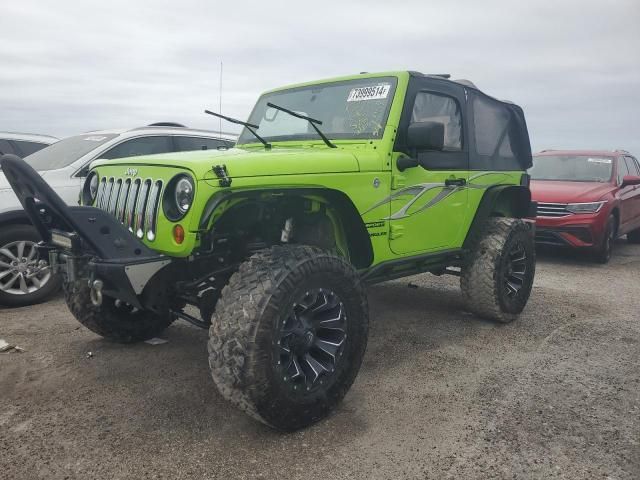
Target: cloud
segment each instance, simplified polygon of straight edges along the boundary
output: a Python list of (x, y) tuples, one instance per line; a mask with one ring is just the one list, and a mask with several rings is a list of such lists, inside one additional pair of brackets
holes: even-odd
[(20, 130), (64, 136), (93, 129), (136, 126), (162, 120), (180, 121), (190, 126), (217, 129), (217, 122), (201, 112), (206, 107), (217, 109), (220, 61), (224, 63), (223, 82), (223, 112), (246, 119), (259, 92), (279, 85), (365, 71), (409, 69), (433, 73), (452, 73), (454, 77), (471, 79), (488, 94), (518, 102), (526, 111), (533, 147), (626, 148), (640, 155), (639, 114), (640, 84), (640, 4), (636, 0), (511, 2), (507, 1), (393, 2), (349, 2), (329, 0), (319, 3), (284, 1), (257, 2), (181, 1), (72, 1), (58, 2), (25, 0), (4, 5), (0, 23), (0, 130)]

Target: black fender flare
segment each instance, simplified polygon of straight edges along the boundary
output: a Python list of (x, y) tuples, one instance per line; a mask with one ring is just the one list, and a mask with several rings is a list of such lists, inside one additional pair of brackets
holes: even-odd
[(341, 217), (351, 261), (356, 268), (367, 268), (373, 261), (373, 250), (368, 232), (360, 214), (353, 203), (346, 194), (340, 191), (322, 187), (293, 187), (266, 189), (262, 188), (242, 190), (223, 190), (213, 195), (206, 204), (199, 222), (199, 231), (208, 231), (215, 212), (225, 201), (241, 198), (251, 199), (266, 194), (281, 196), (316, 196), (325, 198), (328, 204), (334, 206)]
[(463, 244), (463, 248), (470, 248), (474, 238), (481, 232), (487, 219), (492, 216), (505, 216), (516, 218), (534, 217), (536, 204), (531, 202), (531, 193), (528, 187), (521, 185), (497, 185), (487, 188), (482, 198)]

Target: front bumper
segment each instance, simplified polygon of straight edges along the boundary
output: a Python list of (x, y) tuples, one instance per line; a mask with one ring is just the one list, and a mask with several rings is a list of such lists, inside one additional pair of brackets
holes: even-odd
[(592, 248), (596, 247), (602, 243), (603, 238), (606, 225), (607, 213), (602, 210), (595, 214), (574, 214), (561, 217), (550, 217), (538, 216), (536, 219), (536, 243), (540, 244), (556, 246), (562, 246), (574, 248)]
[[(160, 255), (139, 260), (129, 259), (104, 259), (98, 258), (81, 246), (69, 249), (56, 244), (42, 242), (39, 246), (40, 254), (44, 259), (48, 257), (52, 273), (62, 275), (65, 281), (72, 284), (78, 282), (87, 283), (93, 294), (105, 295), (125, 302), (137, 308), (162, 312), (168, 310), (167, 297), (164, 287), (167, 283), (166, 278), (169, 274), (173, 260)], [(55, 231), (55, 236), (64, 237), (70, 233)]]
[(169, 309), (165, 285), (171, 285), (171, 275), (175, 275), (178, 268), (176, 260), (151, 250), (112, 215), (98, 208), (88, 207), (68, 206), (31, 166), (14, 156), (6, 155), (0, 159), (1, 167), (31, 221), (43, 240), (39, 246), (41, 258), (49, 258), (53, 272), (63, 275), (66, 282), (88, 282), (91, 287), (100, 280), (103, 293), (137, 307), (159, 312)]

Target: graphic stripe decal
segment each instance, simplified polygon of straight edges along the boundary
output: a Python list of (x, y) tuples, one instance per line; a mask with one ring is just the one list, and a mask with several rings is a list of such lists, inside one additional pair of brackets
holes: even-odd
[[(381, 201), (375, 204), (363, 213), (363, 215), (385, 204), (389, 203), (398, 197), (406, 195), (413, 195), (413, 197), (398, 211), (384, 218), (386, 220), (396, 220), (408, 217), (422, 212), (434, 206), (454, 193), (468, 188), (477, 189), (485, 189), (500, 184), (500, 181), (494, 182), (490, 184), (474, 184), (473, 181), (487, 175), (501, 175), (504, 179), (507, 175), (501, 172), (483, 172), (469, 177), (468, 183), (464, 186), (448, 186), (443, 183), (429, 183), (419, 184), (407, 187), (395, 192)], [(416, 211), (409, 214), (408, 210), (426, 193), (436, 188), (443, 189), (432, 199)]]

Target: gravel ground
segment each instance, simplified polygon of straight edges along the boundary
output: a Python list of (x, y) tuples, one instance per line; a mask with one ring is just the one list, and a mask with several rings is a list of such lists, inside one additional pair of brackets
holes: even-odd
[[(25, 353), (0, 353), (0, 479), (194, 478), (201, 479), (288, 478), (439, 479), (482, 478), (640, 479), (640, 247), (621, 242), (610, 265), (598, 266), (578, 256), (541, 255), (533, 295), (521, 319), (507, 326), (481, 321), (463, 312), (456, 278), (424, 275), (376, 286), (370, 289), (371, 323), (369, 346), (359, 377), (340, 408), (330, 418), (305, 431), (284, 435), (268, 430), (229, 406), (216, 392), (206, 365), (206, 333), (179, 321), (166, 331), (167, 344), (122, 346), (103, 341), (74, 321), (61, 299), (29, 308), (0, 310), (0, 337), (25, 349)], [(409, 280), (419, 288), (408, 288)]]

